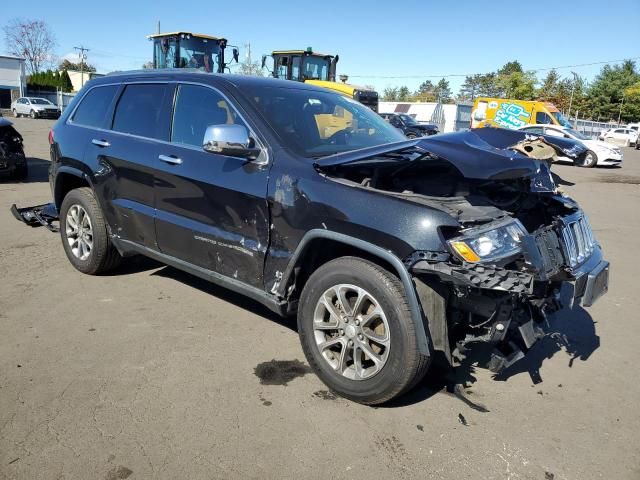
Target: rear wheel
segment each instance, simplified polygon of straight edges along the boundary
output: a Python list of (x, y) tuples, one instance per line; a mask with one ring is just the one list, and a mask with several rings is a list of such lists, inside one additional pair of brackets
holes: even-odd
[(20, 115), (18, 114), (16, 109), (14, 108), (12, 111), (14, 117), (18, 118)]
[(84, 273), (94, 275), (106, 272), (116, 267), (121, 262), (121, 257), (115, 248), (111, 243), (104, 218), (91, 189), (86, 187), (71, 190), (65, 197), (60, 208), (60, 230), (63, 246), (68, 259), (75, 268)]
[(417, 135), (414, 133), (412, 132), (410, 132), (406, 134), (406, 137), (409, 139), (413, 139), (417, 138)]
[(370, 405), (383, 403), (407, 391), (423, 377), (428, 367), (430, 357), (419, 354), (415, 325), (411, 316), (404, 289), (397, 277), (373, 263), (354, 257), (343, 257), (324, 264), (311, 275), (303, 290), (298, 311), (298, 328), (303, 349), (309, 363), (321, 380), (332, 390), (342, 396), (357, 402)]
[(588, 150), (585, 154), (583, 162), (580, 166), (587, 168), (592, 168), (596, 166), (598, 161), (597, 155), (592, 151)]

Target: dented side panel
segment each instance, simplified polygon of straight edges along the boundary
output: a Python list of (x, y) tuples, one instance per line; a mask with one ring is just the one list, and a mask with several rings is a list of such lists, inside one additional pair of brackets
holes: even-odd
[(285, 151), (280, 151), (274, 161), (269, 178), (268, 199), (271, 216), (271, 241), (265, 266), (265, 287), (269, 292), (277, 281), (277, 274), (286, 270), (305, 233), (314, 229), (323, 229), (363, 240), (389, 251), (401, 259), (416, 250), (441, 250), (443, 246), (437, 227), (442, 226), (459, 227), (458, 222), (445, 212), (418, 204), (409, 200), (385, 195), (333, 181), (316, 172), (307, 161), (292, 157)]

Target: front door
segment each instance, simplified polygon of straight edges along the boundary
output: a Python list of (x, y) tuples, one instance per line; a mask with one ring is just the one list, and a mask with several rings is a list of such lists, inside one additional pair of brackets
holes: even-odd
[(202, 147), (205, 130), (210, 125), (231, 123), (242, 124), (248, 127), (227, 99), (218, 90), (207, 86), (183, 84), (177, 86), (170, 143), (161, 145), (156, 163), (155, 184), (156, 229), (158, 245), (163, 253), (254, 286), (262, 288), (263, 262), (269, 239), (269, 220), (266, 198), (268, 166), (243, 159), (205, 152)]

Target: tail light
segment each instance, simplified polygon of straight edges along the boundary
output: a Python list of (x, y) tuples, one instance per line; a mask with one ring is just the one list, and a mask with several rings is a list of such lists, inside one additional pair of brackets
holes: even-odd
[(52, 145), (54, 142), (54, 132), (52, 128), (49, 132), (48, 137), (49, 144)]

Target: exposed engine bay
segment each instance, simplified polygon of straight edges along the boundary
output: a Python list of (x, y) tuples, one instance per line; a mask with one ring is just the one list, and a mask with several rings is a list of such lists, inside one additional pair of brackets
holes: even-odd
[(434, 346), (453, 365), (464, 359), (469, 343), (487, 342), (496, 346), (487, 365), (495, 373), (513, 364), (544, 335), (543, 328), (548, 316), (562, 307), (560, 293), (563, 283), (571, 283), (573, 290), (571, 299), (588, 306), (607, 290), (609, 262), (604, 261), (585, 215), (574, 201), (558, 192), (549, 168), (558, 154), (578, 159), (585, 152), (575, 145), (553, 144), (546, 138), (532, 138), (521, 133), (492, 129), (481, 129), (447, 136), (433, 136), (407, 148), (372, 152), (372, 155), (326, 161), (316, 167), (330, 179), (359, 188), (370, 189), (446, 212), (458, 222), (459, 228), (443, 227), (439, 229), (444, 244), (441, 252), (415, 252), (404, 261), (413, 275)]

